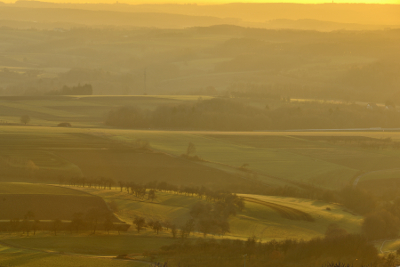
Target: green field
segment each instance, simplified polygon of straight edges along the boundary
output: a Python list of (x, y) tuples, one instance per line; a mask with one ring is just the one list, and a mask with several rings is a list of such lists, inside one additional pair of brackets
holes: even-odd
[[(29, 126), (0, 126), (0, 166), (4, 173), (3, 180), (8, 176), (24, 177), (32, 180), (41, 177), (76, 176), (96, 177), (103, 176), (120, 180), (129, 180), (131, 176), (141, 181), (156, 180), (165, 180), (179, 184), (218, 184), (222, 186), (228, 182), (234, 182), (250, 176), (268, 184), (282, 185), (293, 182), (338, 189), (352, 183), (357, 175), (371, 172), (370, 179), (394, 178), (392, 170), (397, 168), (400, 157), (400, 151), (391, 148), (377, 149), (366, 149), (352, 144), (328, 142), (324, 140), (332, 136), (338, 137), (371, 138), (378, 140), (390, 137), (393, 141), (400, 140), (400, 134), (396, 132), (241, 132), (234, 133), (222, 132), (158, 131), (154, 130), (127, 130), (98, 128), (94, 129)], [(177, 158), (185, 152), (189, 141), (196, 145), (196, 154), (206, 162), (192, 162)], [(134, 150), (138, 139), (149, 141), (153, 153), (146, 153)], [(239, 171), (238, 167), (248, 163), (248, 168), (252, 173)]]
[(139, 138), (146, 138), (155, 149), (175, 155), (180, 155), (190, 141), (196, 145), (198, 155), (208, 161), (234, 167), (238, 167), (245, 163), (249, 164), (249, 169), (263, 175), (258, 178), (268, 183), (276, 183), (276, 179), (270, 177), (283, 179), (288, 182), (299, 182), (329, 188), (340, 188), (352, 182), (356, 175), (362, 172), (396, 168), (400, 157), (400, 151), (392, 149), (371, 150), (340, 143), (334, 144), (318, 140), (310, 140), (309, 136), (335, 136), (370, 137), (380, 139), (389, 137), (395, 140), (400, 140), (400, 135), (396, 132), (283, 132), (244, 132), (240, 133), (208, 132), (147, 131), (117, 130), (98, 130), (111, 139), (129, 143)]

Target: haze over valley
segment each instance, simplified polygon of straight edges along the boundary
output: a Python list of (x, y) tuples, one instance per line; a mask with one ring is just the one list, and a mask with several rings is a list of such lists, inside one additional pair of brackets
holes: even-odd
[(31, 1), (0, 4), (0, 266), (177, 266), (182, 267), (265, 266), (298, 267), (395, 266), (399, 265), (400, 175), (400, 5), (393, 3), (224, 3), (171, 4), (163, 3), (59, 3)]

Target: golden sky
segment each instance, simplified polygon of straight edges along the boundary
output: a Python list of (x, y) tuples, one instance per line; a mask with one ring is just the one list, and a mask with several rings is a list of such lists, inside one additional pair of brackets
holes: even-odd
[[(310, 4), (331, 3), (333, 0), (249, 0), (187, 0), (37, 0), (44, 2), (69, 3), (114, 3), (118, 1), (121, 3), (136, 4), (157, 4), (161, 3), (182, 4), (193, 4), (195, 3), (200, 5), (205, 4), (221, 4), (237, 2), (246, 3), (297, 3)], [(351, 3), (384, 4), (400, 4), (400, 0), (334, 0), (334, 3)], [(12, 3), (16, 0), (0, 0), (0, 2)]]
[[(249, 3), (253, 2), (254, 3), (294, 3), (313, 4), (326, 3), (330, 3), (333, 1), (331, 0), (275, 0), (253, 0), (249, 1), (243, 0), (174, 0), (164, 0), (166, 1), (158, 0), (165, 3), (196, 3), (200, 4), (204, 3), (211, 4), (215, 4), (235, 2)], [(400, 4), (400, 0), (334, 0), (334, 3), (364, 3), (385, 4)], [(136, 0), (128, 1), (130, 0), (125, 0), (125, 2), (133, 3), (137, 2)], [(152, 0), (146, 1), (146, 0), (142, 2), (157, 2), (157, 0)]]

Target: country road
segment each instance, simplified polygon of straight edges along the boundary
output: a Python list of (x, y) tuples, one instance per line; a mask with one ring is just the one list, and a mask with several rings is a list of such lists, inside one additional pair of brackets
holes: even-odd
[(388, 240), (384, 240), (380, 248), (380, 252), (381, 254), (388, 253), (393, 252), (391, 251), (384, 251), (382, 250), (384, 246), (384, 244), (388, 241), (399, 240), (397, 239), (386, 239)]

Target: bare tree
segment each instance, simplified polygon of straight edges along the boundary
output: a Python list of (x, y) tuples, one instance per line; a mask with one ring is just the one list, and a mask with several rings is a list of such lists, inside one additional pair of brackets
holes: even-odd
[(113, 229), (114, 228), (114, 224), (113, 224), (111, 216), (109, 215), (110, 216), (106, 216), (104, 223), (104, 230), (108, 232), (109, 235), (109, 231)]
[(176, 225), (172, 225), (171, 228), (171, 233), (173, 238), (176, 238), (177, 236), (177, 229)]
[(34, 219), (35, 217), (34, 213), (32, 211), (28, 211), (24, 216), (24, 221), (23, 219), (22, 226), (23, 232), (26, 232), (27, 234), (28, 237), (29, 235), (29, 233), (31, 229), (31, 224), (30, 219)]
[(39, 230), (40, 226), (40, 222), (41, 224), (40, 220), (36, 220), (38, 219), (34, 220), (33, 227), (33, 232), (35, 236), (37, 230)]
[(133, 220), (133, 224), (137, 225), (136, 226), (136, 228), (139, 234), (140, 230), (144, 228), (146, 224), (145, 219), (142, 217), (138, 216)]
[(191, 232), (193, 232), (195, 227), (195, 223), (194, 219), (189, 219), (186, 223), (184, 227), (184, 229), (188, 236), (189, 236)]
[(72, 229), (76, 229), (77, 233), (79, 232), (79, 228), (84, 225), (83, 217), (83, 213), (79, 212), (75, 212), (77, 213), (74, 213), (71, 221), (71, 232), (72, 230)]
[(150, 199), (151, 201), (155, 201), (154, 200), (156, 197), (156, 191), (153, 189), (152, 189), (148, 191), (148, 199)]
[(88, 221), (89, 221), (93, 230), (93, 234), (95, 234), (96, 233), (98, 221), (101, 220), (99, 219), (105, 215), (103, 211), (98, 208), (92, 208), (90, 209), (89, 209), (86, 215), (87, 222)]
[(31, 121), (29, 120), (31, 120), (29, 115), (22, 115), (20, 119), (21, 123), (25, 124), (25, 125)]
[(161, 231), (162, 230), (162, 226), (160, 222), (158, 221), (156, 221), (154, 222), (152, 227), (154, 231), (158, 234), (160, 230)]
[(53, 228), (55, 236), (57, 235), (57, 231), (60, 230), (62, 223), (63, 222), (59, 219), (55, 219), (54, 221), (53, 219)]

